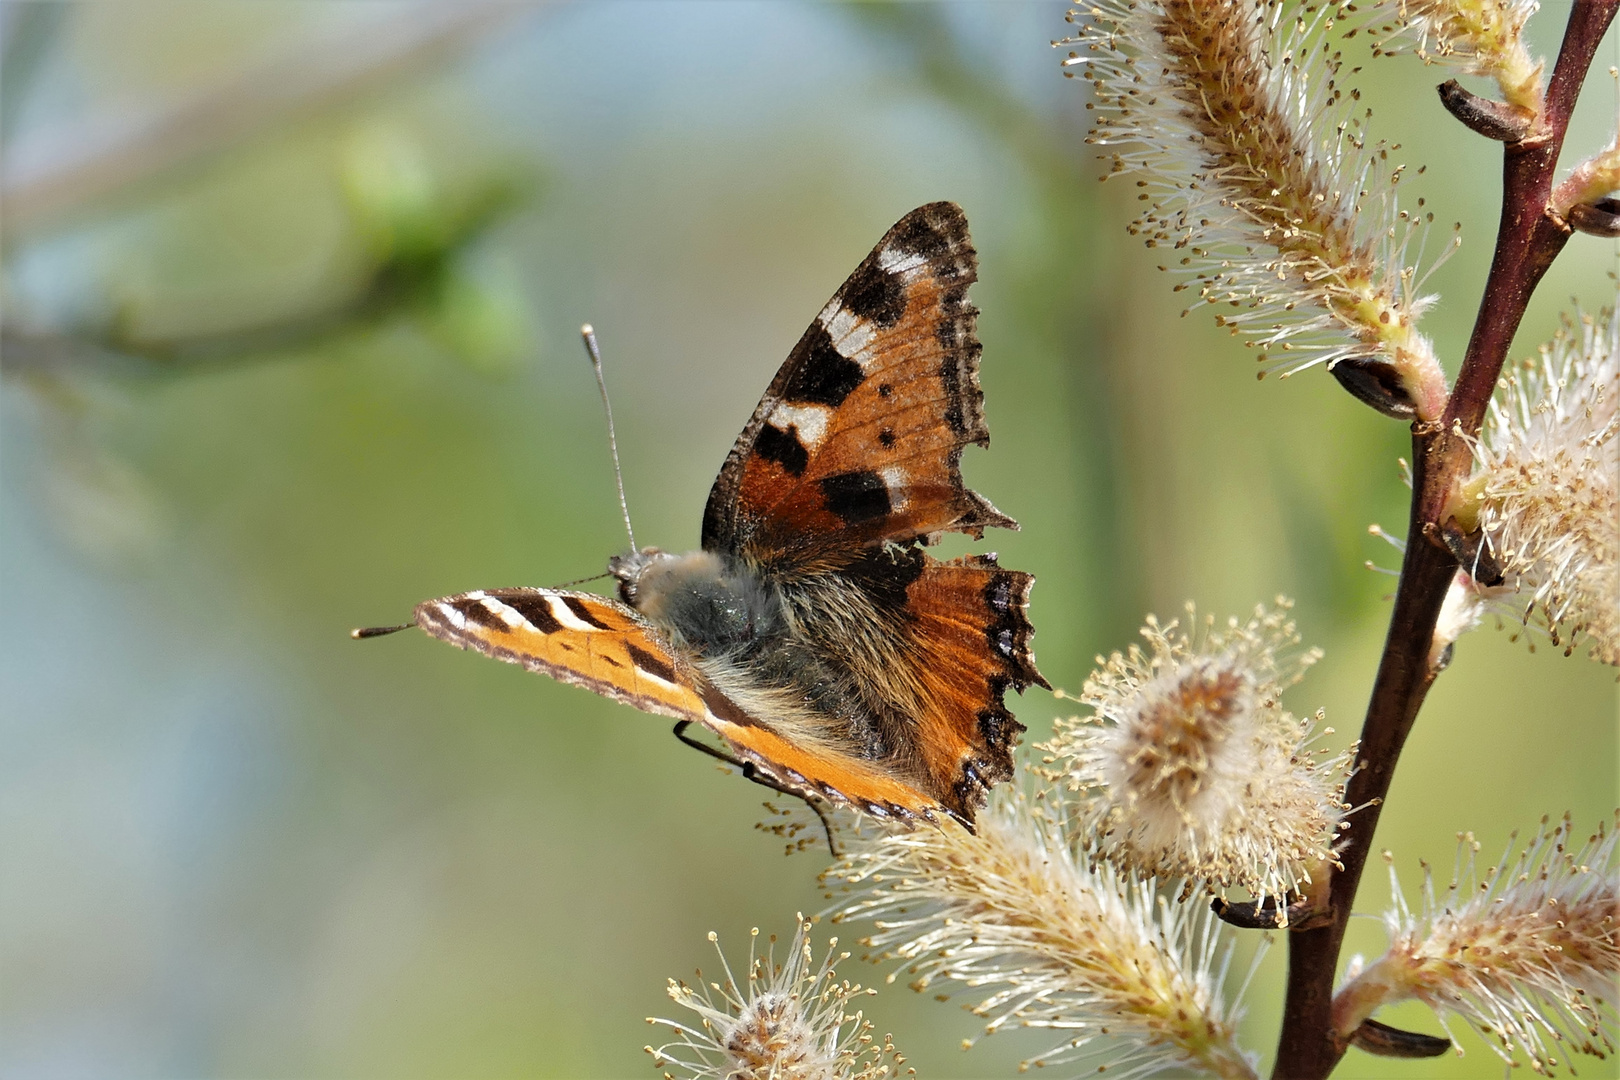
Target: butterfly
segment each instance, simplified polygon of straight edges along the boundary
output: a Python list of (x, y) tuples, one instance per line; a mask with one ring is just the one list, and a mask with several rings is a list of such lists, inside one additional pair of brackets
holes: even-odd
[[(751, 779), (810, 802), (847, 806), (879, 818), (911, 823), (952, 818), (969, 827), (990, 786), (1012, 777), (1012, 749), (1023, 729), (1003, 703), (1005, 690), (1048, 685), (1035, 666), (1026, 611), (1033, 576), (999, 566), (993, 553), (939, 561), (921, 549), (949, 531), (981, 538), (984, 528), (1018, 526), (962, 482), (958, 462), (964, 446), (989, 444), (978, 374), (977, 310), (965, 297), (978, 268), (964, 213), (950, 202), (916, 208), (890, 229), (819, 314), (782, 365), (724, 463), (703, 511), (700, 551), (678, 555), (648, 547), (609, 560), (619, 599), (564, 589), (510, 588), (479, 590), (422, 602), (409, 623), (444, 641), (538, 671), (648, 712), (674, 717), (681, 740), (741, 766)], [(728, 755), (684, 734), (692, 723), (708, 729), (732, 751)], [(401, 627), (356, 631), (370, 637)]]

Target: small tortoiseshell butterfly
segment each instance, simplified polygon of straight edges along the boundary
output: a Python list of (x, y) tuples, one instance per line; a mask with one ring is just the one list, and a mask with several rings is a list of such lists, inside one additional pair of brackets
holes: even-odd
[(555, 677), (649, 712), (677, 717), (676, 734), (698, 722), (727, 743), (750, 778), (803, 799), (848, 805), (880, 818), (914, 821), (946, 814), (969, 826), (989, 787), (1012, 776), (1011, 750), (1023, 728), (1002, 704), (1005, 690), (1048, 685), (1035, 668), (1025, 608), (1033, 576), (999, 567), (992, 554), (937, 561), (918, 547), (954, 530), (979, 538), (987, 526), (1017, 529), (1016, 523), (962, 484), (958, 462), (963, 446), (989, 443), (978, 376), (981, 349), (966, 289), (976, 278), (976, 255), (961, 208), (943, 201), (914, 209), (889, 231), (827, 304), (783, 364), (726, 460), (704, 508), (700, 551), (678, 556), (651, 547), (609, 560), (620, 598), (540, 587), (481, 590), (427, 601), (415, 608), (413, 623), (433, 636)]

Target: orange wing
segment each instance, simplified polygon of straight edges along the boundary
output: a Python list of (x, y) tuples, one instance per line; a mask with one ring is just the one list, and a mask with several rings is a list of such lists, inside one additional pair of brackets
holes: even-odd
[(932, 821), (943, 814), (955, 815), (944, 805), (912, 785), (849, 753), (791, 742), (739, 709), (725, 697), (712, 690), (705, 693), (706, 713), (703, 723), (727, 741), (738, 755), (787, 791), (807, 799), (822, 799), (858, 809), (877, 817), (911, 822), (920, 818)]
[(999, 568), (993, 556), (967, 556), (946, 563), (927, 558), (921, 576), (907, 589), (907, 609), (915, 619), (906, 629), (918, 655), (926, 659), (915, 666), (921, 722), (916, 725), (916, 750), (935, 792), (952, 812), (970, 822), (990, 786), (1013, 776), (1011, 750), (1024, 728), (1002, 704), (1003, 693), (1010, 688), (1021, 692), (1030, 684), (1051, 688), (1037, 670), (1029, 643), (1033, 630), (1025, 614), (1033, 575)]
[(702, 722), (706, 711), (688, 666), (676, 657), (658, 630), (626, 605), (595, 594), (533, 588), (510, 588), (476, 591), (423, 602), (415, 608), (414, 623), (432, 636), (588, 689), (647, 712)]
[(880, 816), (907, 820), (934, 817), (946, 808), (911, 785), (887, 775), (854, 756), (827, 749), (795, 745), (743, 711), (705, 681), (699, 671), (670, 648), (662, 633), (634, 610), (615, 600), (589, 593), (531, 588), (511, 588), (476, 591), (424, 602), (415, 609), (415, 624), (434, 637), (549, 675), (650, 713), (701, 723), (726, 741), (740, 758), (790, 792), (809, 798), (829, 799)]
[(780, 369), (724, 465), (704, 510), (703, 549), (750, 554), (765, 564), (812, 561), (826, 551), (850, 551), (881, 540), (903, 542), (943, 531), (963, 531), (978, 537), (986, 526), (1016, 528), (1016, 524), (962, 484), (958, 462), (964, 445), (988, 445), (978, 373), (981, 348), (975, 332), (977, 310), (966, 299), (967, 288), (976, 278), (976, 257), (960, 207), (937, 202), (914, 210), (892, 228), (823, 309)]

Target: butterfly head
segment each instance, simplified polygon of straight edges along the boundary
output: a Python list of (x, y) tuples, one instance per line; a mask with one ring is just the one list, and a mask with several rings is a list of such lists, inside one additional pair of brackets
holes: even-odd
[(648, 547), (638, 550), (633, 550), (628, 553), (611, 557), (608, 563), (608, 573), (619, 581), (618, 591), (622, 600), (633, 607), (639, 607), (638, 600), (641, 582), (648, 569), (657, 563), (673, 561), (676, 557), (656, 547)]

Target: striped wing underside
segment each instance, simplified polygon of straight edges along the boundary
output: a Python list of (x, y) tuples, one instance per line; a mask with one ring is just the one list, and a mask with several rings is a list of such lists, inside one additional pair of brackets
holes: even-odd
[(653, 714), (702, 721), (704, 705), (656, 630), (626, 605), (594, 594), (532, 588), (480, 590), (423, 602), (415, 609), (415, 625), (441, 640), (537, 671)]
[(937, 801), (850, 755), (794, 744), (744, 712), (704, 682), (700, 673), (672, 652), (660, 631), (627, 605), (596, 594), (533, 588), (508, 588), (476, 591), (424, 602), (415, 609), (415, 624), (435, 638), (549, 675), (650, 713), (701, 723), (727, 742), (738, 756), (786, 789), (801, 796), (828, 799), (882, 816), (931, 818), (944, 809)]

